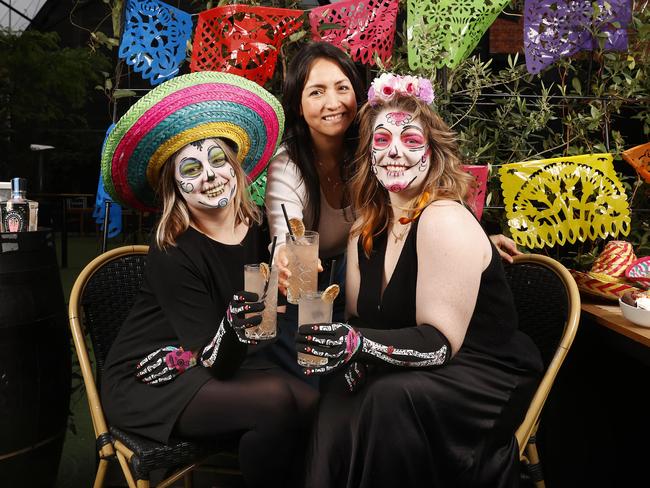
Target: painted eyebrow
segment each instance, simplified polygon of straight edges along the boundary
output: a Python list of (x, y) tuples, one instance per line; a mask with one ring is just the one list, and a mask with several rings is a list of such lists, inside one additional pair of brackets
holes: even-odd
[(200, 162), (197, 158), (193, 157), (183, 157), (179, 162), (179, 164), (184, 162), (187, 161), (192, 160), (198, 162)]
[(379, 129), (384, 129), (388, 131), (384, 125), (385, 124), (378, 124), (373, 130), (373, 131), (377, 131)]
[(408, 130), (411, 129), (415, 129), (422, 133), (424, 132), (423, 129), (415, 125), (406, 125), (401, 132), (401, 134), (402, 134)]

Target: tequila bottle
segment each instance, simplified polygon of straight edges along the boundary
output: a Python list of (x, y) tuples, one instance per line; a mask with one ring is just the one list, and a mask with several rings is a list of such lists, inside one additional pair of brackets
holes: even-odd
[(0, 202), (1, 228), (2, 232), (14, 232), (37, 231), (38, 202), (32, 201), (26, 198), (27, 179), (23, 178), (13, 178), (11, 181), (11, 198), (6, 201)]

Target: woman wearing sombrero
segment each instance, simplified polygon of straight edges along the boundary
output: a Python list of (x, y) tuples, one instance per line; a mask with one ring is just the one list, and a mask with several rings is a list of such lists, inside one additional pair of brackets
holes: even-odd
[(244, 312), (262, 311), (264, 305), (256, 294), (243, 292), (243, 264), (268, 261), (268, 236), (261, 223), (261, 213), (251, 200), (246, 187), (263, 171), (282, 134), (284, 117), (280, 104), (273, 96), (253, 82), (234, 75), (208, 72), (181, 76), (163, 84), (146, 94), (119, 120), (107, 140), (102, 156), (102, 174), (109, 193), (118, 201), (140, 210), (161, 210), (161, 216), (148, 254), (143, 285), (135, 304), (108, 354), (102, 385), (102, 398), (106, 414), (113, 425), (164, 443), (171, 437), (214, 439), (241, 434), (239, 457), (242, 473), (248, 486), (286, 486), (295, 474), (290, 463), (300, 463), (301, 446), (317, 394), (303, 382), (249, 353), (245, 329), (260, 323), (261, 316), (246, 318)]

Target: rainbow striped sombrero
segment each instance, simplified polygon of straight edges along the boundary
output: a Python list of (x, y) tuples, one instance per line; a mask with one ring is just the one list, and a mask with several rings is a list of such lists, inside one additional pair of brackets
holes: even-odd
[(140, 210), (156, 210), (155, 190), (160, 170), (164, 162), (180, 149), (191, 142), (210, 137), (229, 139), (237, 146), (238, 158), (251, 183), (260, 176), (273, 154), (282, 136), (284, 124), (284, 114), (279, 102), (274, 96), (254, 82), (233, 74), (214, 72), (197, 72), (177, 77), (156, 87), (135, 103), (119, 120), (107, 138), (102, 154), (101, 169), (106, 191), (117, 201)]

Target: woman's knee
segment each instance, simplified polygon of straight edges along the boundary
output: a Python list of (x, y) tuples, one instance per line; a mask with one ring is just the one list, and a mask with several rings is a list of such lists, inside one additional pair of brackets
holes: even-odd
[(276, 422), (285, 421), (292, 421), (299, 415), (298, 406), (291, 389), (284, 380), (277, 378), (269, 378), (269, 380), (261, 383), (256, 387), (257, 406), (260, 410), (260, 414), (269, 419), (273, 418)]

